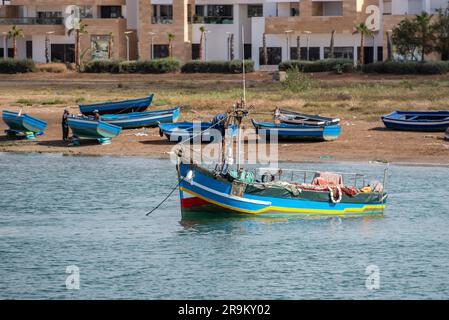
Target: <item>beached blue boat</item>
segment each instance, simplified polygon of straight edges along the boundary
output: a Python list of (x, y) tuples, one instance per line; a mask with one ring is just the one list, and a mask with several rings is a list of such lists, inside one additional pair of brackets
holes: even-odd
[(445, 137), (444, 135), (445, 139), (445, 140), (449, 140), (449, 126), (445, 132)]
[(341, 127), (339, 124), (323, 125), (290, 124), (284, 123), (279, 124), (268, 122), (259, 122), (252, 119), (252, 123), (256, 130), (256, 132), (259, 136), (267, 138), (273, 135), (277, 135), (279, 140), (308, 140), (329, 141), (337, 139), (341, 132)]
[(149, 96), (141, 98), (124, 100), (116, 101), (103, 102), (90, 104), (80, 104), (79, 107), (82, 114), (87, 115), (92, 115), (94, 110), (98, 110), (99, 114), (115, 114), (120, 113), (141, 112), (145, 111), (151, 104), (153, 99), (154, 94), (149, 95)]
[(414, 131), (439, 131), (444, 132), (449, 126), (449, 110), (443, 111), (399, 111), (399, 110), (391, 113), (382, 117), (382, 120), (387, 128), (399, 130)]
[[(191, 139), (195, 142), (196, 141), (207, 142), (217, 142), (222, 140), (223, 132), (219, 128), (215, 126), (213, 122), (204, 122), (198, 121), (196, 122), (187, 122), (167, 123), (163, 123), (159, 125), (161, 137), (165, 135), (168, 140), (175, 142), (179, 142)], [(237, 132), (237, 126), (231, 125), (229, 128), (231, 136), (235, 136)]]
[(29, 138), (34, 138), (36, 134), (42, 134), (45, 130), (47, 126), (47, 122), (28, 115), (10, 111), (6, 110), (3, 110), (2, 115), (3, 121), (8, 125), (9, 129), (7, 132), (9, 134), (23, 133)]
[(112, 124), (116, 125), (124, 129), (134, 128), (149, 127), (156, 127), (160, 123), (165, 123), (176, 122), (180, 114), (180, 107), (172, 108), (171, 109), (159, 110), (144, 112), (137, 112), (122, 114), (118, 114), (104, 115), (101, 117), (102, 121)]
[(78, 117), (68, 117), (68, 124), (72, 131), (74, 137), (96, 139), (110, 139), (116, 137), (122, 130), (119, 126), (113, 125), (103, 121), (98, 121), (90, 118)]
[(340, 119), (338, 118), (325, 117), (318, 115), (314, 115), (303, 113), (293, 111), (285, 109), (280, 108), (276, 108), (275, 113), (274, 111), (275, 116), (280, 122), (290, 124), (317, 125), (315, 126), (336, 125), (340, 123)]

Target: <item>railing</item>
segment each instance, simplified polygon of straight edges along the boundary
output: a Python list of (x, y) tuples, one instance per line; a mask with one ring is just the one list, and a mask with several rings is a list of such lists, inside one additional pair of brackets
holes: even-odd
[(233, 17), (231, 16), (194, 16), (193, 19), (193, 23), (216, 24), (233, 24)]
[(173, 23), (173, 17), (171, 16), (153, 16), (151, 21), (153, 25), (154, 24), (169, 24)]
[(0, 18), (0, 24), (3, 25), (37, 25), (35, 24), (42, 25), (58, 25), (63, 24), (63, 18)]

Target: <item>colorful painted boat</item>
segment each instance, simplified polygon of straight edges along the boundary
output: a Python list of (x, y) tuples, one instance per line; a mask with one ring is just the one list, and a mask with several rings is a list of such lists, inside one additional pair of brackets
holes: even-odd
[(382, 120), (387, 128), (398, 130), (415, 131), (439, 131), (444, 132), (449, 126), (449, 110), (443, 111), (399, 111), (399, 110), (391, 113), (382, 117)]
[[(165, 135), (167, 139), (173, 142), (178, 142), (185, 141), (191, 139), (194, 141), (208, 142), (214, 142), (221, 141), (223, 135), (222, 131), (218, 128), (216, 128), (213, 122), (204, 122), (199, 121), (195, 122), (188, 122), (166, 123), (159, 124), (160, 132), (161, 137)], [(231, 136), (235, 136), (237, 132), (237, 126), (232, 125), (229, 127)]]
[(306, 140), (329, 141), (337, 139), (341, 132), (341, 127), (339, 124), (323, 125), (322, 126), (301, 124), (292, 124), (282, 123), (278, 124), (269, 122), (259, 122), (252, 119), (252, 123), (260, 137), (268, 138), (272, 135), (277, 135), (279, 140)]
[(118, 114), (104, 115), (101, 117), (102, 121), (119, 126), (123, 129), (135, 128), (148, 127), (156, 127), (160, 123), (167, 123), (176, 122), (180, 114), (180, 107), (170, 108), (172, 109), (159, 110), (144, 112), (136, 112), (124, 114)]
[(323, 117), (319, 115), (314, 115), (308, 114), (287, 110), (288, 109), (277, 108), (275, 111), (275, 117), (281, 121), (279, 122), (290, 124), (317, 125), (315, 126), (335, 125), (340, 124), (340, 118)]
[(31, 133), (35, 134), (44, 132), (47, 126), (47, 122), (28, 115), (10, 111), (6, 110), (3, 110), (2, 115), (3, 121), (7, 124), (9, 128), (9, 132), (26, 133)]
[[(360, 190), (353, 187), (340, 186), (316, 187), (306, 183), (280, 181), (276, 174), (276, 180), (265, 182), (261, 182), (267, 174), (259, 170), (263, 177), (261, 178), (255, 173), (247, 171), (240, 171), (240, 176), (234, 171), (228, 171), (225, 175), (219, 170), (213, 171), (191, 163), (180, 161), (177, 166), (179, 183), (179, 191), (183, 216), (188, 216), (207, 213), (211, 215), (244, 214), (252, 216), (265, 217), (311, 216), (315, 217), (328, 216), (342, 216), (340, 217), (382, 215), (384, 211), (387, 195), (383, 190), (367, 192), (358, 192), (353, 190)], [(280, 170), (282, 177), (292, 176), (291, 172), (287, 170)], [(297, 177), (301, 177), (305, 171), (298, 171)], [(364, 181), (359, 174), (360, 181)]]
[(114, 125), (108, 123), (103, 121), (98, 121), (90, 118), (80, 117), (68, 117), (68, 124), (71, 129), (74, 136), (82, 138), (99, 139), (110, 139), (115, 137), (122, 131), (121, 127)]
[(89, 104), (80, 104), (79, 106), (80, 110), (83, 115), (92, 115), (95, 110), (98, 110), (99, 114), (115, 114), (120, 113), (141, 112), (145, 111), (151, 104), (153, 99), (154, 94), (141, 98), (124, 100), (116, 101), (104, 102)]

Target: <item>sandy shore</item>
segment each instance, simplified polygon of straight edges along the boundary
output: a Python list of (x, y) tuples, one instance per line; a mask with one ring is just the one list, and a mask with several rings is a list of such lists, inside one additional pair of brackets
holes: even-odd
[[(375, 161), (373, 160), (401, 163), (449, 164), (449, 141), (443, 140), (443, 133), (428, 133), (392, 131), (385, 129), (381, 121), (372, 122), (359, 120), (349, 121), (342, 120), (342, 135), (338, 140), (329, 142), (280, 142), (278, 147), (279, 153), (279, 160), (284, 161)], [(48, 128), (43, 136), (39, 136), (36, 140), (12, 140), (3, 135), (0, 136), (0, 152), (40, 152), (61, 153), (75, 155), (106, 155), (168, 157), (174, 144), (159, 136), (158, 128), (125, 130), (108, 145), (99, 145), (94, 141), (85, 140), (80, 146), (70, 146), (61, 140), (61, 130), (60, 119), (62, 112), (62, 107), (48, 106), (50, 107), (41, 107), (29, 113), (48, 122)], [(0, 128), (2, 133), (8, 127), (1, 121)], [(71, 107), (71, 113), (78, 113), (78, 109)], [(142, 132), (146, 133), (146, 136), (135, 135)]]

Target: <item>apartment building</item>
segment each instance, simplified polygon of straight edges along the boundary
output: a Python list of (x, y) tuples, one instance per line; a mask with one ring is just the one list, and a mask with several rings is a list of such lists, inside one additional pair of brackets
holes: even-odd
[[(169, 54), (169, 32), (174, 36), (171, 40), (174, 56), (182, 61), (203, 57), (207, 60), (224, 60), (232, 58), (250, 58), (254, 60), (257, 68), (277, 64), (284, 60), (297, 58), (299, 53), (301, 59), (315, 60), (328, 58), (331, 34), (334, 30), (334, 56), (357, 60), (360, 53), (360, 36), (353, 33), (355, 23), (365, 22), (375, 35), (365, 40), (365, 59), (367, 63), (386, 59), (386, 33), (404, 18), (425, 11), (432, 13), (447, 6), (447, 0), (211, 0), (20, 0), (0, 1), (0, 33), (3, 37), (0, 46), (0, 57), (6, 55), (11, 56), (11, 43), (4, 35), (14, 24), (23, 29), (24, 38), (18, 39), (18, 54), (20, 58), (30, 58), (43, 63), (47, 59), (59, 61), (73, 61), (75, 38), (67, 33), (74, 13), (73, 5), (77, 6), (80, 20), (87, 25), (87, 33), (82, 35), (81, 51), (85, 60), (107, 58), (109, 37), (113, 36), (113, 54), (115, 58), (146, 59), (165, 57)], [(267, 48), (267, 61), (260, 59), (264, 41)], [(203, 34), (203, 49), (200, 53), (200, 42)], [(202, 26), (207, 30), (204, 34), (199, 30)]]

